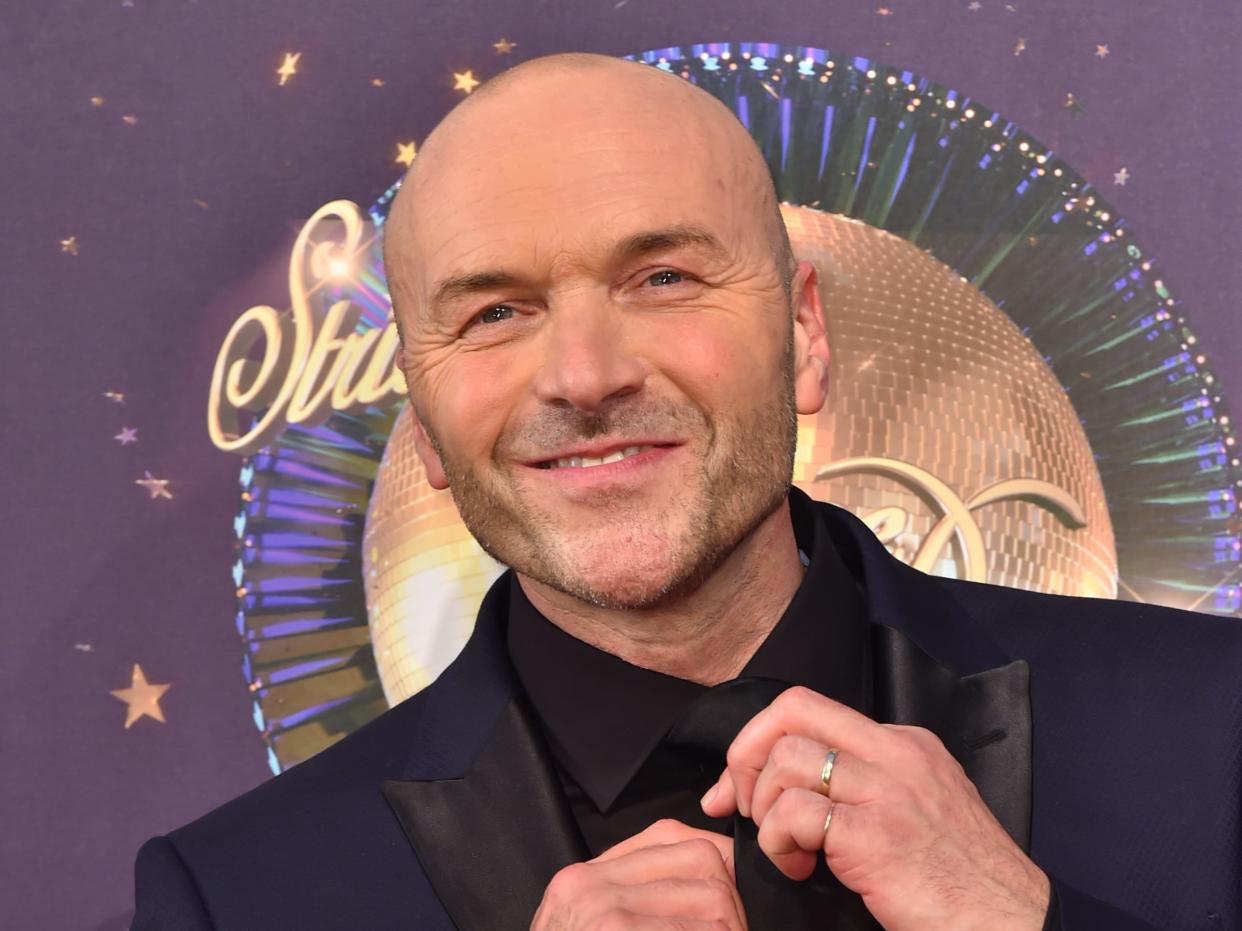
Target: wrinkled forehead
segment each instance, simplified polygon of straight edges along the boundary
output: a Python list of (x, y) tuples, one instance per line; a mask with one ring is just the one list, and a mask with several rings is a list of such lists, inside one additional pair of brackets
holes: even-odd
[(402, 240), (402, 260), (412, 279), (408, 284), (425, 302), (437, 281), (482, 267), (509, 266), (524, 274), (586, 273), (626, 237), (650, 229), (691, 226), (711, 232), (728, 249), (740, 254), (754, 247), (751, 241), (762, 237), (762, 189), (748, 152), (739, 152), (738, 133), (719, 119), (733, 119), (728, 113), (706, 115), (691, 102), (668, 97), (637, 100), (625, 107), (569, 102), (547, 108), (502, 108), (490, 101), (487, 110), (446, 128), (413, 177), (408, 208), (409, 235)]

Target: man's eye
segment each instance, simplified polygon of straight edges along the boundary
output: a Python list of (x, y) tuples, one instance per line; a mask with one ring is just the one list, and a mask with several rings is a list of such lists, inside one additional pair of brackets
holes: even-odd
[(656, 282), (659, 284), (665, 284), (678, 283), (675, 281), (668, 281), (666, 276), (672, 276), (677, 279), (684, 277), (678, 271), (667, 269), (658, 272), (650, 276), (647, 280), (649, 282)]
[(496, 323), (511, 318), (515, 311), (507, 305), (499, 305), (486, 309), (476, 317), (477, 322), (488, 324)]

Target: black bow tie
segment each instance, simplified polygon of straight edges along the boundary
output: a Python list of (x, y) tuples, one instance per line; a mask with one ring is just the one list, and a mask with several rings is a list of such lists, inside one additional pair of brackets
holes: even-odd
[[(857, 931), (879, 928), (857, 894), (844, 887), (828, 869), (821, 854), (812, 875), (805, 881), (794, 881), (780, 872), (758, 845), (756, 823), (735, 812), (732, 825), (737, 883), (751, 931)], [(688, 705), (665, 736), (664, 743), (702, 755), (706, 763), (723, 771), (727, 749), (743, 726), (790, 685), (775, 679), (748, 677), (728, 681), (707, 690)]]

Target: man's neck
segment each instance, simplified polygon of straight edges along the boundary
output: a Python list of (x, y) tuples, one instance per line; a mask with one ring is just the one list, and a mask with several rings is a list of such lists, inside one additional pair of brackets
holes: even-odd
[(632, 664), (710, 686), (736, 677), (782, 616), (802, 580), (804, 571), (797, 549), (787, 500), (754, 529), (700, 587), (673, 603), (647, 609), (621, 610), (601, 608), (574, 598), (523, 575), (516, 576), (531, 604), (564, 632)]

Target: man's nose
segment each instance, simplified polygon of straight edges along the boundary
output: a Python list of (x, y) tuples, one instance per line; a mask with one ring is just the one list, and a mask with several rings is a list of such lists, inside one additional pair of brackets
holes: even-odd
[(632, 341), (620, 316), (624, 311), (593, 303), (578, 302), (553, 314), (545, 330), (544, 355), (535, 386), (538, 399), (553, 404), (568, 404), (582, 411), (592, 411), (610, 399), (639, 390), (646, 376), (646, 368), (642, 361), (631, 349)]

